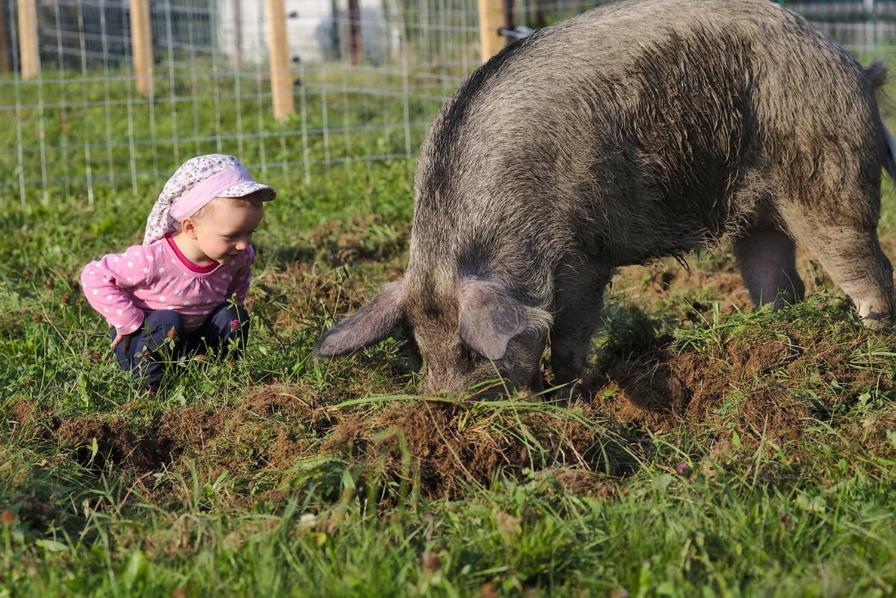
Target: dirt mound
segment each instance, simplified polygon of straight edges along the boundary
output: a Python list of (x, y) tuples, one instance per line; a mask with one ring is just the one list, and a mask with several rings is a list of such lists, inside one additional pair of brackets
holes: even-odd
[[(52, 430), (58, 426), (58, 419), (48, 412), (47, 409), (29, 399), (20, 399), (8, 406), (8, 415), (5, 422), (6, 433), (20, 441), (37, 440), (42, 441), (52, 438)], [(0, 424), (4, 423), (0, 419)]]
[[(796, 356), (796, 352), (788, 343), (781, 341), (771, 341), (755, 345), (733, 343), (721, 348), (720, 354), (675, 353), (669, 348), (662, 349), (651, 355), (631, 361), (623, 361), (612, 365), (605, 373), (605, 385), (592, 391), (591, 396), (602, 406), (602, 412), (617, 419), (642, 423), (655, 431), (667, 431), (683, 422), (703, 421), (709, 414), (720, 407), (727, 394), (758, 376), (785, 365)], [(747, 404), (760, 399), (751, 393), (747, 400)]]
[(428, 496), (457, 496), (469, 482), (486, 485), (499, 471), (513, 475), (525, 469), (534, 470), (560, 466), (578, 467), (585, 471), (612, 471), (620, 474), (632, 466), (632, 457), (628, 452), (637, 448), (636, 439), (623, 439), (616, 432), (604, 427), (588, 403), (577, 403), (563, 410), (551, 408), (541, 409), (536, 402), (530, 408), (496, 408), (421, 400), (408, 403), (400, 402), (374, 414), (354, 414), (341, 419), (324, 443), (323, 448), (363, 462), (380, 474), (398, 476), (414, 474), (418, 476), (421, 490)]
[(216, 411), (191, 406), (181, 410), (165, 412), (160, 418), (157, 426), (152, 429), (157, 438), (163, 438), (173, 446), (177, 446), (179, 450), (189, 449), (202, 450), (207, 443), (216, 436), (231, 414), (231, 410), (227, 409)]
[(267, 467), (276, 468), (287, 467), (298, 458), (306, 456), (315, 437), (326, 433), (334, 423), (329, 409), (315, 406), (313, 394), (300, 387), (272, 385), (260, 388), (235, 406), (219, 408), (193, 406), (164, 412), (150, 425), (141, 426), (121, 417), (84, 416), (64, 419), (54, 432), (61, 446), (73, 449), (74, 458), (87, 467), (113, 467), (130, 470), (139, 475), (168, 467), (182, 457), (201, 462), (216, 474), (225, 469), (236, 474), (250, 474)]
[(154, 434), (133, 429), (123, 418), (118, 417), (107, 419), (91, 416), (85, 416), (64, 421), (56, 431), (57, 438), (63, 446), (75, 449), (75, 459), (86, 466), (102, 467), (113, 464), (126, 466), (141, 471), (150, 471), (157, 470), (170, 461), (180, 450), (168, 440)]
[(599, 413), (614, 420), (635, 423), (655, 432), (666, 432), (680, 426), (709, 423), (720, 429), (733, 420), (740, 429), (781, 439), (796, 438), (808, 417), (825, 418), (836, 406), (837, 396), (825, 401), (810, 401), (796, 392), (816, 380), (822, 394), (830, 394), (827, 384), (835, 383), (842, 388), (880, 387), (888, 382), (878, 379), (870, 369), (857, 368), (850, 361), (850, 354), (865, 341), (858, 337), (849, 347), (834, 339), (842, 336), (815, 329), (807, 330), (795, 325), (783, 325), (774, 338), (736, 338), (705, 350), (677, 352), (671, 343), (656, 348), (643, 355), (606, 364), (596, 373), (589, 393)]
[(23, 399), (13, 403), (9, 410), (9, 417), (13, 426), (26, 426), (35, 422), (39, 410), (32, 400)]

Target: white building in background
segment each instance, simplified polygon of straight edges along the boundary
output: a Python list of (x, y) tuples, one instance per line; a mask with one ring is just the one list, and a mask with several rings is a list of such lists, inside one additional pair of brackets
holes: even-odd
[[(303, 62), (310, 63), (347, 56), (347, 43), (349, 31), (347, 0), (285, 0), (287, 16), (287, 35), (292, 56), (298, 56)], [(265, 6), (264, 0), (218, 0), (218, 46), (233, 64), (258, 64), (268, 60)], [(385, 7), (395, 7), (393, 0), (359, 0), (363, 52), (366, 61), (376, 64), (396, 55), (400, 45), (400, 24), (396, 21), (388, 22)]]

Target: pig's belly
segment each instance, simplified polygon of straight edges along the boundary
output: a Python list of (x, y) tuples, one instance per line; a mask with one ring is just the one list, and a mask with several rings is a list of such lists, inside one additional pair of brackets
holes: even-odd
[(709, 222), (696, 218), (683, 218), (679, 215), (676, 220), (670, 217), (653, 219), (648, 223), (624, 223), (616, 222), (611, 228), (601, 232), (593, 240), (589, 248), (590, 257), (611, 267), (617, 267), (647, 263), (654, 260), (670, 256), (681, 255), (718, 242), (728, 228), (725, 222)]

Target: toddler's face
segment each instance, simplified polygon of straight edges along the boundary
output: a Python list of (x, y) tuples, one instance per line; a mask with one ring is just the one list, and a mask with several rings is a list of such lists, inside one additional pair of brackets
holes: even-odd
[(264, 216), (262, 204), (252, 203), (226, 198), (215, 198), (195, 224), (196, 243), (201, 252), (207, 257), (217, 261), (226, 261), (247, 250), (251, 241), (251, 236)]

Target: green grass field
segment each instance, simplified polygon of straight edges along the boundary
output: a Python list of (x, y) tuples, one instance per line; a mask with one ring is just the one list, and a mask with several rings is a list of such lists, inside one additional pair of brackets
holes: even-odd
[[(336, 362), (312, 362), (309, 349), (322, 331), (400, 273), (406, 260), (414, 164), (409, 160), (349, 163), (318, 170), (307, 180), (302, 169), (272, 169), (264, 177), (280, 191), (255, 238), (260, 255), (247, 306), (255, 318), (246, 358), (234, 363), (195, 360), (176, 363), (165, 387), (153, 397), (135, 387), (112, 361), (106, 324), (87, 305), (76, 282), (81, 266), (91, 259), (140, 241), (146, 215), (165, 178), (141, 177), (136, 196), (129, 183), (97, 186), (92, 206), (82, 192), (51, 186), (45, 206), (36, 187), (33, 200), (20, 205), (15, 160), (4, 159), (0, 227), (0, 596), (39, 595), (520, 595), (693, 596), (697, 595), (882, 596), (896, 595), (896, 335), (870, 332), (860, 325), (848, 302), (807, 255), (799, 260), (810, 294), (805, 302), (777, 313), (751, 310), (727, 247), (689, 257), (690, 270), (672, 261), (622, 271), (614, 282), (584, 392), (551, 399), (510, 395), (497, 400), (415, 396), (416, 374), (404, 342), (395, 339)], [(403, 148), (405, 141), (376, 131), (352, 133), (351, 146), (368, 155)], [(358, 100), (339, 120), (400, 122), (405, 106), (388, 104), (381, 112)], [(880, 234), (889, 257), (896, 258), (896, 194), (888, 180)], [(47, 118), (47, 140), (69, 135), (98, 122), (83, 115), (69, 123)], [(84, 156), (55, 156), (52, 167), (83, 177)], [(223, 113), (223, 128), (232, 131), (234, 112), (202, 104), (196, 118)], [(290, 160), (302, 161), (302, 145), (282, 144), (275, 135), (273, 145)], [(156, 147), (138, 161), (163, 168), (172, 157)], [(160, 108), (155, 126), (168, 131), (172, 112)], [(426, 121), (436, 107), (425, 101), (413, 109)], [(113, 154), (114, 169), (126, 171), (131, 157)], [(127, 137), (127, 124), (116, 120), (111, 135)], [(323, 146), (310, 145), (310, 157), (321, 160)]]

